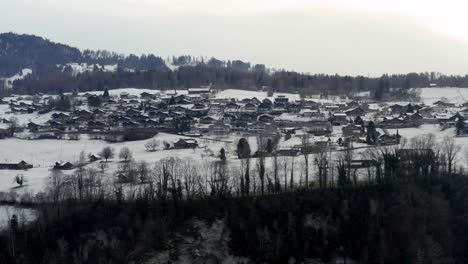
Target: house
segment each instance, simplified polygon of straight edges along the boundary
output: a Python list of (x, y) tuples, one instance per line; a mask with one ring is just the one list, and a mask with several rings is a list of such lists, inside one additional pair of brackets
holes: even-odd
[(379, 123), (379, 126), (383, 128), (402, 128), (407, 126), (405, 121), (403, 118), (399, 117), (388, 118), (384, 117), (383, 121)]
[(367, 113), (360, 107), (355, 108), (351, 109), (350, 109), (346, 111), (345, 112), (348, 117), (356, 118), (358, 116), (363, 116)]
[(251, 103), (246, 103), (244, 106), (244, 110), (247, 111), (255, 111), (257, 110), (257, 106), (255, 104)]
[(279, 96), (275, 97), (275, 103), (282, 103), (287, 104), (289, 100), (289, 98), (283, 95), (277, 95)]
[(147, 92), (144, 92), (140, 94), (140, 98), (143, 100), (151, 100), (155, 98), (155, 96), (154, 95)]
[(350, 124), (348, 125), (347, 125), (342, 128), (343, 136), (346, 137), (350, 137), (354, 136), (357, 137), (361, 137), (365, 136), (365, 130), (363, 126), (355, 124)]
[(28, 131), (34, 132), (39, 130), (42, 126), (33, 122), (30, 122), (27, 124), (27, 128), (30, 130)]
[(318, 122), (310, 122), (304, 123), (302, 124), (304, 128), (304, 129), (307, 133), (312, 134), (316, 136), (325, 136), (331, 134), (333, 130), (332, 125), (327, 121), (322, 121)]
[(270, 103), (271, 104), (263, 102), (259, 104), (257, 108), (258, 113), (262, 114), (269, 113), (272, 111), (272, 104)]
[(372, 160), (351, 160), (350, 164), (350, 168), (353, 169), (358, 169), (369, 168), (378, 166), (379, 163), (375, 160), (371, 159)]
[(228, 124), (213, 124), (208, 127), (209, 133), (217, 135), (223, 135), (231, 133), (232, 129), (232, 126)]
[(92, 154), (88, 156), (90, 162), (94, 162), (100, 160), (101, 160), (101, 156), (96, 154)]
[(334, 113), (333, 116), (332, 121), (333, 125), (338, 126), (340, 126), (345, 124), (349, 121), (347, 121), (347, 117), (346, 113)]
[(378, 137), (378, 140), (381, 145), (396, 145), (400, 144), (400, 142), (401, 136), (400, 136), (397, 131), (397, 134), (393, 135), (384, 134)]
[(0, 163), (0, 169), (3, 170), (26, 170), (34, 167), (32, 166), (34, 165), (28, 163), (24, 161), (20, 161), (19, 163)]
[(97, 130), (101, 130), (105, 129), (106, 125), (104, 122), (96, 121), (89, 121), (87, 124), (88, 129)]
[(197, 140), (193, 139), (182, 139), (182, 138), (175, 142), (174, 143), (174, 148), (179, 149), (195, 148), (198, 147), (198, 143)]
[(259, 122), (255, 122), (253, 123), (249, 123), (247, 126), (247, 131), (253, 133), (265, 133), (272, 134), (276, 133), (276, 126), (270, 123)]
[(191, 95), (196, 94), (207, 95), (211, 93), (211, 88), (209, 85), (208, 87), (194, 88), (189, 88), (188, 90), (188, 94)]
[(440, 100), (433, 103), (433, 105), (435, 105), (439, 107), (446, 107), (444, 108), (451, 107), (455, 107), (455, 105), (456, 104), (447, 102), (441, 101)]
[(417, 113), (408, 114), (406, 115), (405, 120), (407, 122), (408, 126), (414, 127), (418, 127), (423, 124), (423, 116), (416, 112)]
[(263, 122), (272, 122), (274, 121), (274, 117), (270, 115), (266, 114), (264, 114), (257, 117), (258, 121)]
[(212, 124), (217, 120), (215, 119), (214, 118), (209, 116), (204, 116), (206, 117), (201, 117), (200, 119), (200, 123), (203, 124)]
[(402, 105), (398, 104), (394, 104), (389, 107), (389, 108), (392, 113), (396, 114), (405, 113), (406, 111), (406, 107)]
[(55, 170), (69, 170), (74, 169), (74, 165), (72, 163), (68, 162), (56, 162), (53, 168)]
[(271, 105), (269, 106), (273, 105), (272, 101), (267, 98), (266, 98), (262, 100), (262, 103), (265, 103)]

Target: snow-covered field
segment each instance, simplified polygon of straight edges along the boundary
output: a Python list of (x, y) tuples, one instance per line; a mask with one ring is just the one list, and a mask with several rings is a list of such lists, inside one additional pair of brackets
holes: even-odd
[(468, 88), (457, 88), (450, 87), (446, 88), (421, 88), (417, 89), (420, 93), (421, 100), (427, 104), (431, 104), (439, 100), (444, 100), (448, 102), (460, 104), (468, 101)]

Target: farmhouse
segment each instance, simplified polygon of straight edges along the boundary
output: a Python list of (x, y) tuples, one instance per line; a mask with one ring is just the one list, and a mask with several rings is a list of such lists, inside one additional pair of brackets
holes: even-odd
[(198, 142), (194, 139), (182, 139), (182, 138), (180, 139), (174, 143), (174, 148), (177, 149), (181, 149), (194, 148), (198, 147)]
[(19, 163), (0, 163), (0, 169), (3, 170), (25, 170), (33, 168), (33, 165), (31, 164), (29, 164), (24, 161), (20, 161)]

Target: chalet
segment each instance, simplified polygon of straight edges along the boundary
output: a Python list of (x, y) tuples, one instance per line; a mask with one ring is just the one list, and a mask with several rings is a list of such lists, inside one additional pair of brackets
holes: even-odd
[(129, 99), (130, 95), (128, 92), (121, 92), (120, 94), (120, 98), (123, 99)]
[(256, 105), (260, 104), (261, 102), (258, 98), (254, 97), (251, 99), (251, 103), (255, 104)]
[(307, 133), (312, 134), (316, 136), (325, 136), (331, 134), (333, 130), (332, 125), (331, 126), (330, 122), (324, 121), (322, 122), (312, 122), (304, 123), (303, 125), (304, 129)]
[(262, 114), (264, 115), (259, 115), (257, 119), (257, 120), (261, 122), (265, 122), (270, 123), (274, 121), (274, 117), (270, 115), (266, 114)]
[(89, 111), (82, 109), (83, 110), (78, 110), (73, 113), (73, 115), (77, 117), (81, 117), (90, 118), (92, 115), (93, 114)]
[(345, 112), (348, 117), (356, 118), (358, 116), (363, 116), (367, 113), (360, 107), (355, 108), (351, 109), (350, 109), (346, 111)]
[(316, 102), (311, 100), (301, 100), (302, 104), (305, 109), (318, 109), (319, 107), (319, 103)]
[(124, 128), (138, 128), (140, 125), (138, 123), (131, 121), (126, 121), (128, 122), (123, 122), (122, 125)]
[(282, 103), (287, 104), (289, 100), (289, 98), (283, 95), (277, 95), (279, 96), (275, 97), (275, 103)]
[(207, 95), (211, 93), (211, 87), (204, 87), (200, 88), (189, 88), (188, 90), (188, 94), (202, 94)]
[(447, 102), (441, 101), (440, 100), (433, 103), (433, 105), (435, 105), (439, 107), (445, 107), (443, 108), (451, 107), (455, 107), (455, 105), (456, 104)]
[(65, 128), (65, 125), (63, 123), (56, 121), (55, 121), (51, 120), (53, 121), (48, 121), (49, 126), (50, 128), (63, 129)]
[(133, 108), (131, 108), (126, 111), (125, 112), (126, 115), (129, 116), (135, 116), (141, 114), (141, 112)]
[(235, 112), (239, 110), (240, 108), (240, 106), (238, 104), (231, 102), (225, 105), (225, 112)]
[(206, 117), (201, 117), (200, 119), (200, 123), (203, 124), (212, 124), (217, 120), (215, 119), (214, 118), (209, 116), (204, 116)]
[(249, 98), (245, 98), (241, 100), (240, 103), (247, 104), (247, 103), (251, 103), (252, 101), (253, 100)]
[(95, 109), (93, 112), (93, 114), (97, 116), (101, 116), (106, 114), (106, 112), (100, 109)]
[(142, 121), (142, 125), (143, 123), (145, 127), (154, 128), (158, 126), (159, 124), (160, 123), (156, 121), (151, 119), (147, 119), (147, 120)]
[(262, 114), (265, 113), (270, 113), (272, 110), (272, 105), (264, 102), (263, 102), (259, 104), (257, 108), (258, 113)]
[(198, 143), (197, 140), (193, 139), (182, 139), (182, 138), (175, 142), (174, 143), (174, 148), (179, 149), (195, 148), (198, 147)]
[(297, 156), (301, 153), (300, 152), (298, 149), (294, 148), (281, 148), (275, 151), (278, 156)]
[(245, 111), (255, 111), (257, 110), (257, 106), (255, 104), (251, 103), (246, 103), (248, 104), (245, 104), (243, 108), (244, 108)]
[(54, 113), (51, 115), (52, 119), (57, 120), (65, 120), (70, 118), (70, 115), (63, 113), (59, 112), (61, 113)]
[(152, 106), (148, 106), (144, 108), (144, 111), (145, 113), (154, 111), (158, 111), (159, 109), (158, 107)]
[(267, 133), (272, 134), (276, 133), (276, 128), (273, 124), (269, 123), (259, 122), (255, 122), (253, 123), (249, 123), (247, 126), (247, 131), (253, 133)]
[(300, 111), (301, 107), (302, 106), (298, 103), (291, 103), (289, 104), (288, 104), (286, 108), (289, 113), (296, 113)]
[(255, 120), (255, 116), (256, 115), (247, 113), (243, 113), (239, 116), (238, 120), (239, 120), (243, 122), (250, 122)]
[(340, 126), (345, 124), (349, 121), (347, 121), (347, 117), (346, 113), (333, 113), (332, 123), (336, 126)]
[(194, 110), (203, 110), (207, 109), (207, 106), (205, 104), (201, 103), (195, 103), (192, 108)]
[(365, 136), (365, 130), (363, 126), (354, 124), (350, 124), (343, 127), (342, 128), (343, 136), (346, 137), (354, 136), (357, 137), (361, 137)]
[(389, 107), (389, 108), (392, 113), (397, 114), (405, 113), (406, 111), (406, 106), (405, 106), (398, 104), (394, 104)]
[(430, 149), (399, 149), (395, 152), (399, 158), (400, 162), (407, 165), (410, 165), (417, 161), (418, 163), (422, 161), (433, 160), (435, 154), (434, 150)]
[(405, 117), (405, 121), (406, 121), (408, 126), (411, 127), (418, 127), (423, 124), (423, 116), (418, 113), (413, 113), (411, 114), (407, 114)]
[(20, 161), (19, 163), (0, 163), (0, 169), (3, 170), (25, 170), (33, 168), (33, 165), (29, 164), (24, 161)]
[(155, 98), (155, 96), (154, 95), (147, 92), (144, 92), (140, 94), (140, 98), (143, 100), (151, 100)]
[(376, 160), (370, 159), (372, 160), (351, 160), (350, 164), (350, 168), (353, 169), (359, 169), (375, 167), (379, 165), (379, 164)]
[(378, 124), (383, 128), (402, 128), (407, 126), (407, 125), (404, 119), (400, 117), (386, 118), (384, 117), (383, 121)]
[(53, 168), (55, 170), (70, 170), (74, 169), (74, 165), (72, 163), (68, 162), (56, 162)]
[(320, 111), (321, 110), (316, 109), (312, 110), (307, 109), (302, 112), (302, 116), (305, 117), (316, 117), (323, 116)]
[(232, 122), (236, 121), (237, 119), (235, 115), (227, 113), (225, 113), (222, 118), (223, 123), (226, 124), (230, 124)]
[(228, 134), (232, 132), (232, 126), (228, 124), (213, 124), (208, 127), (209, 133), (217, 135), (218, 134), (219, 134), (223, 135)]
[(42, 126), (33, 122), (29, 122), (27, 125), (27, 127), (31, 132), (38, 131)]
[(384, 134), (378, 137), (378, 140), (381, 145), (396, 145), (400, 144), (400, 142), (401, 136), (400, 136), (397, 131), (397, 134), (393, 135)]
[(94, 162), (102, 159), (100, 155), (95, 154), (91, 154), (88, 156), (89, 162)]
[(272, 101), (267, 98), (266, 98), (262, 100), (262, 103), (265, 103), (271, 105), (269, 106), (273, 105)]
[(87, 124), (88, 129), (95, 130), (102, 130), (106, 128), (106, 124), (104, 122), (96, 121), (89, 121)]

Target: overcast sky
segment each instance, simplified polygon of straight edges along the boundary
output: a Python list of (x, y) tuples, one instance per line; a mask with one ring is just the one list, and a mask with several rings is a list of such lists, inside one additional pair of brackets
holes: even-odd
[(468, 74), (468, 1), (464, 0), (286, 0), (0, 0), (0, 31), (34, 34), (84, 49), (107, 49), (125, 53), (153, 53), (160, 56), (179, 55), (212, 56), (223, 59), (239, 59), (256, 63), (263, 63), (272, 68), (282, 68), (304, 72), (315, 73), (379, 75), (383, 73), (400, 73), (430, 71), (438, 71), (448, 74)]

